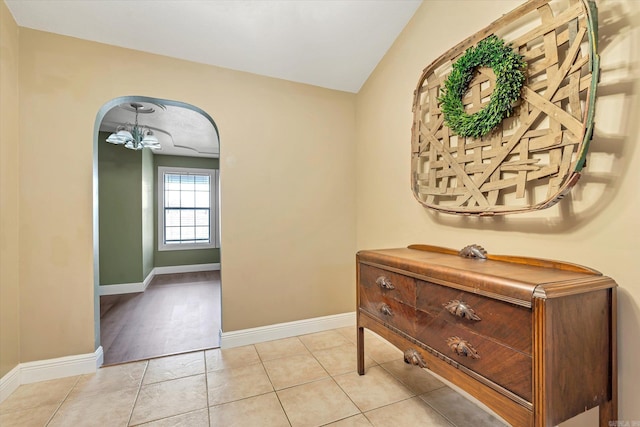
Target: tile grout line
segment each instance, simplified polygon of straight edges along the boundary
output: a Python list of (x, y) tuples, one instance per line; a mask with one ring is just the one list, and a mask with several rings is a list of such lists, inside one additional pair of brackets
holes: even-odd
[[(361, 414), (364, 416), (364, 414), (360, 407), (355, 403), (351, 397), (340, 385), (336, 380), (333, 375), (330, 374), (327, 369), (325, 369), (321, 362), (317, 358), (315, 354), (300, 340), (305, 347), (311, 354), (314, 358), (327, 373), (329, 377), (336, 385), (347, 397), (359, 412)], [(336, 422), (341, 420), (335, 420), (327, 424), (329, 424)], [(348, 418), (352, 416), (356, 416), (357, 415), (352, 415), (348, 417), (342, 418), (344, 419)], [(335, 348), (334, 346), (329, 348)], [(338, 375), (344, 375), (343, 373)], [(357, 369), (356, 372), (357, 374)]]
[(291, 421), (283, 405), (276, 389), (265, 365), (264, 366), (264, 361), (261, 356), (256, 346), (252, 344), (252, 346), (258, 357), (261, 365), (272, 387), (274, 393), (289, 425), (289, 426), (293, 426), (292, 425)]
[(207, 425), (210, 426), (211, 424), (210, 404), (209, 399), (209, 394), (208, 375), (207, 362), (206, 351), (203, 351), (204, 363), (205, 388), (206, 395), (206, 399), (207, 405), (206, 403), (207, 415)]
[[(386, 373), (401, 384), (413, 394), (413, 395), (398, 401), (383, 405), (377, 408), (371, 409), (369, 412), (395, 404), (415, 398), (419, 399), (441, 416), (454, 427), (456, 427), (456, 424), (430, 404), (430, 403), (420, 398), (420, 395), (410, 388), (408, 384), (407, 384), (382, 365), (392, 361), (381, 363), (372, 358), (371, 359), (376, 365), (368, 367), (370, 368), (376, 366), (380, 367)], [(360, 411), (360, 413), (366, 418), (369, 423), (372, 421), (366, 416), (366, 412), (361, 410), (355, 402), (351, 398), (349, 395), (340, 385), (335, 379), (333, 375), (330, 376), (338, 386)], [(429, 394), (443, 387), (438, 388), (422, 394)], [(315, 354), (309, 350), (312, 354), (315, 358)], [(353, 372), (352, 370), (346, 374)], [(338, 375), (346, 375), (344, 373)]]
[[(356, 403), (351, 397), (335, 379), (332, 375), (331, 378), (338, 387), (347, 397), (358, 410), (360, 414), (364, 415), (364, 412)], [(357, 375), (357, 369), (355, 372), (356, 372)], [(343, 375), (345, 374), (340, 374)]]
[[(233, 400), (228, 401), (221, 403), (211, 405), (211, 407), (217, 407), (226, 405), (231, 403), (235, 403), (243, 401), (257, 397), (262, 396), (273, 393), (275, 393), (275, 391), (270, 391), (268, 392), (258, 393), (258, 394), (240, 398)], [(164, 418), (169, 418), (174, 416), (169, 416), (171, 417), (166, 417)], [(184, 415), (182, 414), (177, 414), (180, 415)], [(190, 412), (194, 412), (196, 411), (192, 411)], [(156, 421), (158, 420), (153, 420)]]
[[(159, 421), (181, 416), (206, 409), (209, 414), (208, 407), (208, 387), (206, 388), (207, 396), (207, 408), (201, 408), (185, 412), (181, 412), (176, 414), (168, 415), (160, 418), (147, 421), (136, 425), (136, 426), (150, 423), (154, 423)], [(181, 380), (186, 378), (190, 378), (203, 375), (205, 376), (205, 384), (207, 384), (206, 373), (204, 374), (200, 373), (191, 375), (184, 376), (146, 384), (141, 384), (140, 390), (144, 386), (155, 386), (164, 383), (172, 381)], [(209, 419), (207, 422), (210, 423)], [(205, 364), (206, 367), (206, 361)]]
[[(428, 402), (420, 397), (421, 396), (430, 394), (447, 386), (445, 385), (421, 394), (414, 392), (407, 383), (405, 383), (402, 379), (395, 375), (388, 369), (383, 365), (393, 361), (387, 361), (389, 362), (380, 363), (376, 362), (377, 366), (381, 367), (384, 371), (410, 391), (413, 393), (413, 396), (401, 400), (397, 402), (390, 403), (382, 406), (378, 408), (372, 409), (371, 411), (375, 410), (392, 405), (397, 403), (415, 398), (419, 399), (429, 407), (434, 410), (437, 414), (443, 417), (453, 427), (458, 427), (452, 420), (439, 410)], [(362, 414), (366, 417), (366, 412)], [(367, 416), (367, 420), (369, 420)]]
[(141, 389), (143, 385), (144, 378), (146, 375), (149, 365), (149, 360), (147, 360), (145, 364), (145, 368), (144, 369), (143, 374), (140, 379), (140, 383), (132, 406), (131, 409), (127, 423), (127, 426), (130, 426), (133, 413), (135, 409), (140, 393)]
[[(456, 425), (453, 420), (452, 420), (442, 412), (438, 408), (434, 406), (429, 402), (419, 397), (431, 394), (447, 386), (443, 384), (442, 386), (432, 390), (426, 392), (421, 394), (414, 393), (414, 397), (418, 398), (437, 413), (441, 416), (454, 427), (456, 427)], [(382, 364), (378, 365), (385, 371), (408, 389), (413, 392), (409, 386), (402, 379), (395, 375)], [(428, 367), (426, 372), (429, 373)], [(420, 368), (421, 370), (424, 368)]]
[[(412, 395), (404, 399), (394, 402), (386, 404), (366, 412), (369, 412), (393, 405), (402, 402), (417, 398), (434, 410), (437, 414), (441, 416), (453, 427), (458, 427), (451, 420), (426, 401), (420, 398), (420, 395), (413, 390), (403, 381), (383, 366), (383, 363), (380, 363), (372, 358), (374, 365), (369, 368), (377, 366), (379, 367), (392, 378), (397, 381), (410, 391)], [(358, 410), (360, 415), (363, 415), (367, 421), (371, 424), (371, 420), (367, 417), (366, 413), (362, 411), (349, 395), (340, 385), (335, 379), (335, 376), (328, 372), (328, 371), (316, 356), (312, 350), (297, 336), (298, 339), (312, 356), (320, 365), (324, 369), (328, 376), (350, 400)], [(327, 379), (326, 378), (322, 378), (283, 388), (280, 390), (285, 390), (305, 384), (309, 384)], [(347, 417), (332, 421), (322, 425), (324, 426), (359, 415), (355, 414)], [(256, 351), (266, 373), (267, 371), (265, 366), (264, 368), (264, 362), (256, 348)], [(277, 391), (274, 386), (274, 388), (280, 404), (288, 420), (288, 416), (284, 410), (280, 401)], [(352, 373), (355, 371), (350, 371), (348, 372), (342, 373), (335, 375), (338, 376)], [(337, 347), (337, 346), (333, 347), (329, 347), (325, 349), (318, 350), (318, 351), (325, 350)], [(423, 394), (428, 394), (440, 388), (433, 390)], [(270, 359), (268, 360), (276, 360), (280, 358)], [(267, 373), (270, 383), (271, 380)], [(309, 333), (304, 335), (310, 335)], [(243, 398), (238, 400), (244, 400)], [(283, 358), (288, 356), (283, 356)], [(388, 361), (387, 363), (392, 361)]]
[(58, 405), (54, 411), (45, 424), (45, 427), (49, 425), (53, 419), (60, 409), (63, 404), (67, 399), (73, 390), (77, 385), (82, 375), (79, 375), (76, 379), (75, 383), (73, 385), (66, 394), (65, 396)]
[(289, 425), (290, 426), (292, 426), (292, 423), (280, 399), (280, 397), (275, 389), (274, 388), (274, 393), (286, 418)]
[[(304, 346), (314, 359), (325, 372), (332, 380), (333, 378), (333, 377), (324, 366), (318, 359), (314, 353), (303, 341), (298, 338), (301, 342), (303, 346)], [(308, 334), (306, 335), (310, 335), (312, 334)], [(335, 347), (331, 347), (329, 348), (333, 348)]]
[[(331, 374), (327, 371), (311, 349), (301, 340), (300, 340), (305, 348), (306, 348), (327, 373), (332, 380), (354, 405), (358, 410), (360, 414), (364, 416), (370, 424), (372, 424), (370, 419), (366, 415), (366, 414), (340, 385), (336, 380), (334, 375)], [(401, 384), (410, 391), (413, 395), (404, 399), (381, 406), (371, 410), (375, 410), (392, 405), (397, 403), (415, 398), (420, 396), (412, 390), (402, 381), (382, 366), (383, 364), (371, 358), (375, 365), (369, 367), (369, 368), (377, 366)], [(335, 422), (358, 415), (357, 414), (334, 421), (323, 425), (328, 425)], [(453, 427), (457, 427), (448, 418), (443, 416), (447, 422), (451, 423)], [(349, 371), (349, 372), (338, 374), (336, 376), (346, 375), (355, 371)], [(423, 402), (435, 410), (438, 414), (442, 415), (442, 414), (426, 402)], [(309, 383), (314, 382), (320, 380), (310, 381)], [(347, 337), (344, 337), (353, 344)], [(338, 346), (326, 348), (330, 349)], [(356, 374), (357, 370), (355, 370)]]
[[(261, 393), (251, 396), (244, 397), (239, 399), (231, 400), (227, 402), (220, 403), (212, 406), (222, 406), (228, 404), (250, 399), (255, 397), (262, 396), (272, 393), (274, 393), (287, 420), (290, 426), (292, 425), (286, 412), (280, 400), (280, 398), (270, 377), (262, 359), (254, 344), (250, 344), (258, 356), (259, 362), (254, 364), (260, 364), (272, 388), (272, 391)], [(224, 368), (220, 370), (233, 369), (231, 368)], [(205, 359), (205, 366), (206, 364), (206, 357)], [(210, 411), (210, 406), (208, 406), (208, 407)], [(269, 359), (272, 360), (277, 360), (275, 359)], [(210, 424), (210, 418), (209, 421)]]
[[(454, 427), (456, 427), (456, 424), (428, 402), (420, 398), (421, 395), (429, 394), (446, 386), (444, 384), (443, 386), (425, 393), (419, 394), (415, 392), (411, 389), (409, 385), (405, 383), (402, 379), (395, 375), (383, 365), (393, 361), (388, 361), (383, 364), (379, 363), (377, 366), (381, 367), (383, 370), (385, 372), (393, 378), (400, 383), (406, 388), (413, 393), (413, 396), (401, 400), (397, 402), (393, 402), (371, 410), (371, 411), (375, 410), (395, 404), (401, 402), (415, 398), (419, 399), (428, 406), (441, 416)], [(365, 413), (362, 414), (366, 417)]]
[(420, 397), (420, 396), (425, 395), (427, 395), (435, 392), (445, 387), (446, 387), (446, 385), (444, 386), (439, 388), (428, 392), (418, 396), (421, 400), (434, 410), (435, 412), (441, 416), (447, 421), (454, 427), (458, 427), (457, 426), (454, 421), (450, 419), (447, 415), (442, 412), (436, 407), (427, 401), (421, 398)]

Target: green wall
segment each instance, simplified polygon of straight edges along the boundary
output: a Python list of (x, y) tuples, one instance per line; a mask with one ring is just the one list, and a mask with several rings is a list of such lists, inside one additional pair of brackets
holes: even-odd
[(212, 169), (219, 169), (219, 159), (217, 158), (188, 157), (182, 156), (155, 155), (154, 158), (154, 163), (157, 176), (157, 167), (160, 166), (189, 167), (193, 168)]
[(126, 149), (106, 142), (107, 133), (99, 133), (98, 143), (99, 226), (100, 285), (134, 283), (143, 281), (142, 216), (141, 184), (142, 180), (142, 153)]
[[(186, 265), (216, 263), (220, 262), (220, 248), (170, 251), (158, 251), (157, 225), (154, 228), (155, 241), (154, 248), (154, 265), (158, 267), (163, 266)], [(186, 167), (208, 169), (219, 169), (219, 159), (215, 158), (186, 157), (181, 156), (154, 155), (154, 180), (156, 190), (157, 188), (157, 170), (158, 166)], [(157, 218), (157, 190), (153, 192), (154, 198), (154, 218)]]

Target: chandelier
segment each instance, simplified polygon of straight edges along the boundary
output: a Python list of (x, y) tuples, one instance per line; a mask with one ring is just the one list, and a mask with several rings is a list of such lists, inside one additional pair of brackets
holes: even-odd
[(106, 140), (107, 142), (118, 145), (124, 145), (126, 148), (134, 150), (142, 150), (143, 148), (158, 149), (161, 147), (157, 138), (149, 127), (138, 125), (138, 115), (139, 111), (144, 109), (143, 104), (133, 103), (129, 104), (130, 109), (135, 110), (135, 124), (128, 123), (118, 126), (115, 132), (110, 135)]

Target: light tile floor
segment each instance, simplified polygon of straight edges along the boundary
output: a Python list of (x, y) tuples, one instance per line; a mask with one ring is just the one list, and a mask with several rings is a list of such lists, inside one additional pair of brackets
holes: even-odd
[(201, 351), (101, 368), (97, 373), (31, 384), (22, 385), (0, 405), (0, 426), (60, 426), (67, 427), (90, 426), (183, 426), (187, 427), (214, 426), (268, 427), (275, 426), (309, 427), (314, 426), (441, 426), (474, 427), (505, 426), (502, 422), (473, 404), (424, 370), (405, 364), (399, 350), (375, 334), (366, 331), (366, 374), (360, 377), (356, 372), (355, 328), (350, 327), (236, 348)]

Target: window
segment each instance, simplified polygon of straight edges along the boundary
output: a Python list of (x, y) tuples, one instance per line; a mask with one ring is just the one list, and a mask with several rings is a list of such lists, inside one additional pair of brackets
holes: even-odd
[(158, 167), (158, 250), (175, 250), (219, 247), (217, 198), (218, 190), (218, 170), (166, 167)]

